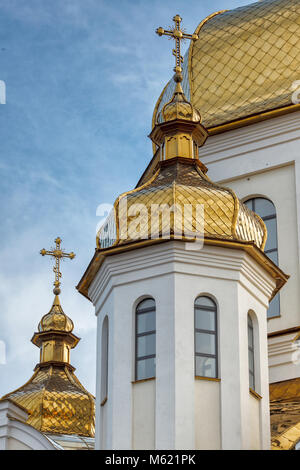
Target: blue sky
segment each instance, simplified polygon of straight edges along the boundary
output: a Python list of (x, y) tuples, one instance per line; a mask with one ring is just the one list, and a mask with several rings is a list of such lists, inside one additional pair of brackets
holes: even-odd
[(0, 79), (6, 82), (6, 105), (0, 105), (1, 240), (0, 249), (0, 340), (6, 343), (6, 364), (0, 364), (0, 396), (24, 384), (29, 378), (39, 358), (39, 351), (30, 341), (40, 319), (51, 308), (53, 282), (52, 261), (38, 255), (41, 248), (50, 248), (58, 234), (63, 240), (63, 248), (76, 253), (76, 259), (62, 264), (63, 279), (61, 300), (64, 310), (75, 322), (74, 333), (83, 339), (72, 353), (71, 361), (80, 380), (91, 392), (95, 394), (96, 322), (93, 306), (74, 289), (95, 251), (96, 209), (100, 203), (112, 203), (119, 193), (133, 188), (152, 156), (151, 144), (147, 136), (151, 130), (151, 121), (153, 108), (162, 88), (171, 77), (174, 59), (171, 53), (172, 44), (164, 38), (159, 38), (154, 31), (159, 26), (168, 27), (172, 22), (172, 17), (178, 13), (183, 17), (183, 26), (189, 32), (193, 32), (201, 20), (214, 11), (234, 8), (253, 2), (238, 0), (150, 0), (0, 0)]

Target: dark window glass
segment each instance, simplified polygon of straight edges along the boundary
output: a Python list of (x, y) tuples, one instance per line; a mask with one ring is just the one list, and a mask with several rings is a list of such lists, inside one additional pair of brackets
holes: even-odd
[(270, 318), (278, 316), (280, 311), (280, 299), (278, 293), (272, 300), (269, 305), (268, 313), (268, 317)]
[[(274, 204), (270, 200), (263, 198), (253, 198), (243, 203), (248, 207), (248, 208), (255, 212), (261, 217), (264, 222), (266, 226), (268, 235), (267, 240), (264, 251), (267, 255), (274, 263), (278, 265), (278, 254), (277, 231), (277, 227), (276, 210)], [(269, 308), (267, 314), (268, 318), (276, 317), (280, 315), (280, 298), (278, 293), (270, 303)]]
[(202, 332), (196, 331), (195, 336), (195, 343), (197, 353), (207, 354), (212, 355), (214, 355), (216, 347), (215, 346), (215, 335), (206, 332)]
[(103, 321), (102, 328), (101, 351), (101, 403), (107, 400), (108, 394), (108, 352), (109, 330), (109, 323), (107, 315)]
[(213, 331), (215, 330), (215, 316), (214, 311), (208, 311), (203, 308), (204, 309), (197, 309), (195, 313), (195, 321), (196, 327), (197, 329)]
[(195, 375), (197, 376), (215, 378), (217, 377), (216, 363), (216, 359), (214, 358), (202, 356), (196, 356), (195, 361)]
[(277, 231), (276, 218), (272, 218), (264, 221), (266, 226), (268, 235), (267, 237), (267, 241), (265, 246), (265, 250), (266, 254), (269, 250), (277, 250)]
[(140, 302), (136, 309), (136, 338), (135, 357), (136, 355), (135, 364), (135, 376), (136, 380), (140, 380), (155, 377), (155, 367), (156, 345), (156, 322), (155, 301), (152, 299), (145, 299), (144, 301)]
[(216, 378), (218, 375), (217, 341), (217, 307), (214, 301), (208, 297), (204, 296), (200, 296), (195, 301), (194, 309), (195, 317), (195, 375), (205, 377)]
[(155, 333), (149, 335), (147, 334), (146, 334), (137, 338), (137, 356), (138, 358), (147, 356), (151, 355), (155, 355)]
[(151, 357), (151, 358), (144, 359), (137, 361), (137, 380), (141, 380), (153, 377), (155, 377), (155, 357)]
[(254, 201), (255, 208), (255, 212), (257, 212), (260, 216), (260, 212), (264, 217), (269, 216), (273, 216), (275, 212), (275, 209), (273, 204), (270, 200), (263, 198), (255, 198)]
[(137, 333), (142, 333), (155, 330), (155, 315), (149, 315), (149, 312), (145, 313), (142, 313), (137, 316)]
[(253, 327), (253, 323), (251, 318), (249, 314), (248, 316), (248, 352), (249, 372), (249, 387), (255, 390), (255, 376), (254, 357), (254, 340)]

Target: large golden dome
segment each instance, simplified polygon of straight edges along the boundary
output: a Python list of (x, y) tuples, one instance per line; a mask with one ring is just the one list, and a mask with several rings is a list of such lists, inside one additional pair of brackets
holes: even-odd
[[(265, 0), (228, 11), (217, 12), (200, 22), (195, 32), (198, 36), (197, 40), (191, 42), (183, 63), (183, 91), (193, 106), (201, 111), (203, 125), (211, 132), (223, 125), (275, 110), (298, 106), (292, 104), (292, 83), (299, 80), (300, 58), (300, 2), (296, 0)], [(153, 127), (164, 105), (171, 99), (175, 85), (171, 79), (158, 99), (153, 116)]]

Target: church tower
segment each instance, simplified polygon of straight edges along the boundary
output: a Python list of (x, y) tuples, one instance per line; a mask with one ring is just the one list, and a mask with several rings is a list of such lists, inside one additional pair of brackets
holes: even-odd
[[(299, 351), (300, 319), (300, 153), (300, 96), (299, 78), (300, 56), (300, 2), (296, 0), (264, 0), (227, 11), (223, 10), (211, 14), (205, 19), (200, 18), (195, 33), (199, 38), (192, 42), (186, 52), (183, 67), (183, 90), (193, 106), (201, 110), (202, 122), (208, 133), (206, 144), (199, 148), (199, 158), (206, 167), (211, 178), (219, 184), (232, 188), (243, 202), (263, 219), (268, 231), (265, 253), (290, 276), (289, 283), (271, 300), (267, 314), (268, 338), (268, 352), (272, 448), (285, 450), (300, 448), (300, 355)], [(153, 115), (153, 128), (163, 107), (170, 99), (176, 86), (172, 78), (164, 87), (156, 103)], [(154, 155), (138, 184), (142, 185), (152, 177), (160, 158), (159, 149), (153, 145)]]
[(55, 241), (56, 247), (50, 251), (42, 249), (40, 253), (44, 256), (49, 255), (55, 258), (54, 301), (49, 312), (43, 316), (38, 326), (38, 332), (34, 333), (31, 342), (40, 349), (40, 359), (34, 370), (33, 376), (22, 386), (16, 390), (2, 397), (0, 401), (9, 401), (26, 411), (28, 415), (27, 424), (33, 427), (65, 449), (92, 449), (94, 445), (94, 427), (95, 411), (94, 398), (82, 385), (74, 373), (75, 369), (70, 363), (70, 350), (75, 347), (81, 339), (73, 334), (73, 321), (64, 313), (59, 299), (61, 274), (60, 269), (60, 259), (65, 258), (74, 259), (75, 253), (65, 253), (61, 248), (61, 239), (57, 237)]
[(267, 310), (270, 301), (289, 278), (263, 251), (268, 234), (263, 220), (239, 200), (234, 191), (211, 181), (207, 175), (207, 168), (197, 157), (208, 135), (201, 121), (201, 112), (186, 97), (183, 91), (182, 58), (180, 54), (180, 40), (184, 37), (195, 42), (199, 36), (184, 34), (180, 27), (181, 18), (176, 14), (174, 30), (166, 31), (159, 27), (156, 33), (174, 38), (176, 61), (173, 92), (158, 114), (150, 137), (156, 149), (156, 164), (147, 180), (134, 189), (119, 196), (110, 215), (98, 233), (96, 251), (78, 286), (79, 291), (94, 303), (97, 320), (97, 372), (95, 449), (270, 449), (269, 388), (267, 353)]

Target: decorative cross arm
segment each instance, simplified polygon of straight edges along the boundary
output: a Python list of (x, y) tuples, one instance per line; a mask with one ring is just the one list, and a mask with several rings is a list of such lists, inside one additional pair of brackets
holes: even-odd
[(175, 40), (175, 49), (173, 49), (173, 54), (175, 57), (175, 66), (174, 70), (176, 74), (181, 74), (182, 70), (181, 65), (183, 62), (183, 58), (181, 55), (181, 41), (187, 39), (195, 41), (199, 38), (197, 34), (189, 34), (180, 28), (180, 24), (182, 19), (178, 14), (172, 18), (175, 24), (174, 28), (170, 28), (168, 31), (160, 27), (156, 29), (156, 33), (160, 36), (169, 36), (169, 38)]
[(60, 284), (61, 284), (59, 279), (63, 276), (62, 275), (60, 271), (60, 260), (64, 258), (74, 259), (75, 255), (73, 252), (68, 253), (64, 252), (61, 248), (61, 241), (62, 241), (58, 236), (55, 240), (56, 247), (51, 250), (46, 250), (44, 247), (41, 251), (40, 249), (40, 254), (43, 256), (47, 255), (51, 256), (55, 258), (55, 265), (53, 268), (53, 270), (55, 274), (54, 289), (53, 291), (55, 295), (59, 295), (60, 293)]

